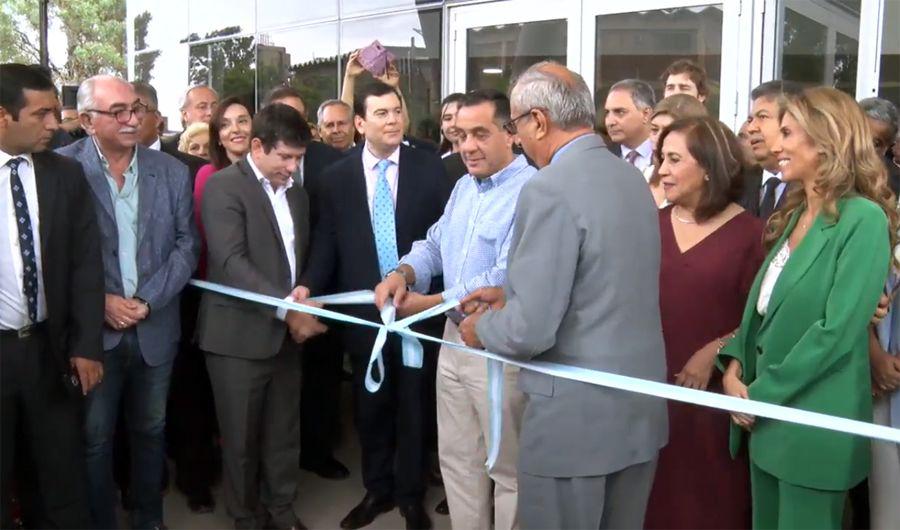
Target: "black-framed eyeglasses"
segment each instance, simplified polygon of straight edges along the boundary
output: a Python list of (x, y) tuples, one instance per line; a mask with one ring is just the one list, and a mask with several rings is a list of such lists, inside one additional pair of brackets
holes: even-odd
[(141, 103), (136, 103), (130, 108), (126, 108), (114, 111), (107, 111), (96, 109), (87, 109), (86, 112), (91, 112), (114, 117), (117, 122), (121, 124), (126, 124), (131, 120), (132, 116), (137, 116), (140, 120), (148, 113), (148, 107)]
[(534, 109), (530, 109), (517, 117), (511, 119), (503, 124), (503, 129), (508, 133), (513, 135), (517, 134), (517, 126), (516, 122), (528, 116), (530, 116)]

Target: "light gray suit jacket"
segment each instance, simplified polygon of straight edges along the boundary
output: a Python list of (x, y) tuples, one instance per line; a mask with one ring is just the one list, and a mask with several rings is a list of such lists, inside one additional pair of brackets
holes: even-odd
[[(149, 366), (158, 366), (174, 358), (180, 336), (180, 311), (179, 296), (189, 280), (199, 258), (200, 241), (194, 221), (191, 182), (186, 166), (170, 155), (138, 146), (137, 155), (139, 196), (137, 265), (138, 283), (134, 296), (147, 301), (152, 308), (149, 317), (137, 325), (137, 334), (142, 355)], [(88, 137), (58, 150), (59, 154), (76, 159), (81, 163), (92, 191), (101, 237), (106, 293), (124, 296), (118, 253), (118, 231), (109, 185), (93, 140)], [(112, 349), (121, 341), (122, 332), (104, 325), (103, 347), (106, 352)]]
[[(513, 239), (508, 257), (507, 304), (502, 310), (485, 313), (477, 325), (478, 336), (489, 351), (516, 357), (572, 365), (656, 381), (665, 381), (665, 360), (659, 309), (660, 240), (657, 209), (642, 174), (608, 152), (599, 135), (576, 139), (554, 162), (540, 170), (522, 189), (516, 209)], [(527, 370), (520, 371), (518, 386), (528, 396), (520, 436), (520, 469), (528, 474), (546, 477), (578, 477), (606, 475), (654, 458), (669, 436), (665, 400), (548, 376)]]
[[(205, 188), (202, 200), (202, 215), (207, 244), (207, 277), (209, 281), (280, 298), (288, 296), (299, 279), (292, 276), (272, 203), (245, 158), (214, 174)], [(222, 355), (250, 359), (264, 359), (274, 356), (281, 350), (287, 331), (287, 325), (276, 317), (276, 309), (211, 292), (203, 292), (198, 320), (199, 345), (202, 350)], [(295, 230), (295, 245), (291, 251), (295, 253), (298, 278), (303, 268), (310, 237), (308, 195), (298, 181), (286, 193)]]

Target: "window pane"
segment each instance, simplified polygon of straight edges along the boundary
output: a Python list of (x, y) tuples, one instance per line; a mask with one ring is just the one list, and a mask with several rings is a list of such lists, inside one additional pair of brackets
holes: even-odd
[(131, 26), (134, 36), (134, 50), (138, 52), (146, 49), (150, 50), (168, 46), (185, 38), (188, 33), (188, 16), (176, 16), (178, 10), (184, 11), (184, 2), (180, 0), (139, 0), (127, 2), (132, 16)]
[(900, 18), (900, 2), (893, 0), (886, 0), (883, 21), (884, 26), (883, 30), (880, 68), (879, 97), (890, 100), (900, 106), (900, 27), (897, 23)]
[(226, 34), (243, 33), (251, 33), (255, 31), (255, 2), (246, 0), (189, 0), (188, 16), (189, 30), (194, 40)]
[(418, 6), (430, 4), (441, 4), (440, 0), (341, 0), (342, 16), (367, 12), (382, 12), (388, 9), (410, 9)]
[(264, 28), (287, 25), (292, 23), (312, 21), (338, 16), (338, 0), (320, 0), (298, 1), (270, 0), (257, 0), (257, 21), (259, 28)]
[[(259, 69), (259, 104), (268, 91), (274, 87), (285, 84), (295, 87), (302, 95), (307, 108), (308, 118), (315, 122), (317, 108), (322, 101), (338, 97), (338, 27), (336, 23), (307, 27), (261, 35), (259, 45), (257, 49)], [(317, 44), (310, 47), (311, 41)]]
[(662, 99), (664, 89), (661, 73), (675, 60), (686, 58), (694, 61), (705, 68), (708, 77), (709, 95), (706, 102), (710, 115), (719, 116), (719, 82), (721, 69), (722, 11), (721, 6), (700, 6), (598, 16), (596, 20), (595, 79), (595, 101), (599, 109), (603, 107), (609, 89), (615, 82), (629, 78), (641, 79), (653, 84), (657, 99)]
[(783, 43), (780, 78), (809, 84), (833, 86), (855, 96), (858, 52), (859, 12), (859, 1), (828, 0), (784, 0)]
[(256, 54), (254, 38), (249, 36), (190, 46), (189, 65), (189, 85), (204, 84), (214, 87), (222, 99), (231, 96), (239, 96), (252, 107), (255, 97)]
[(471, 28), (467, 32), (467, 66), (466, 85), (467, 89), (483, 88), (493, 88), (506, 92), (510, 81), (523, 71), (533, 64), (543, 60), (553, 60), (565, 65), (567, 61), (567, 24), (565, 19)]
[[(342, 22), (341, 50), (343, 67), (350, 52), (370, 44), (376, 38), (395, 55), (397, 66), (401, 76), (400, 87), (407, 103), (411, 122), (409, 134), (437, 141), (439, 132), (437, 118), (441, 96), (441, 10), (430, 10), (417, 13), (405, 13), (382, 17)], [(365, 72), (357, 83), (358, 89), (372, 78)]]
[(187, 50), (172, 47), (159, 50), (136, 54), (134, 62), (134, 80), (142, 81), (150, 84), (156, 89), (159, 102), (159, 110), (165, 120), (166, 130), (181, 130), (180, 113), (178, 107), (179, 100), (188, 86), (187, 73), (183, 68), (184, 58), (187, 54)]

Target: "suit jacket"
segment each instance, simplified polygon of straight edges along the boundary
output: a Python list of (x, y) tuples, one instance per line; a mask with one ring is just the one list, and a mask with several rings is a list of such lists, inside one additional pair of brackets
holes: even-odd
[[(613, 156), (598, 135), (576, 139), (554, 162), (540, 170), (522, 189), (517, 206), (507, 269), (507, 303), (503, 309), (486, 313), (477, 324), (477, 333), (487, 350), (522, 359), (532, 359), (594, 369), (654, 381), (665, 381), (666, 370), (659, 306), (660, 237), (657, 209), (643, 177), (633, 166)], [(520, 433), (520, 469), (529, 474), (546, 477), (602, 476), (653, 459), (668, 439), (666, 403), (662, 399), (561, 379), (524, 369), (519, 374), (518, 386), (528, 397)]]
[(177, 142), (173, 144), (168, 142), (164, 142), (160, 141), (160, 151), (174, 157), (188, 167), (190, 180), (192, 184), (196, 178), (197, 173), (202, 166), (206, 165), (208, 161), (202, 158), (186, 153), (179, 151)]
[[(762, 168), (757, 168), (745, 172), (744, 180), (741, 198), (738, 202), (743, 208), (749, 211), (756, 217), (760, 217), (760, 197), (762, 186)], [(776, 202), (775, 209), (779, 209), (784, 203), (788, 192), (787, 185), (783, 192)]]
[(68, 375), (70, 357), (80, 357), (103, 361), (103, 352), (101, 332), (104, 319), (104, 286), (99, 231), (88, 185), (81, 167), (77, 162), (49, 151), (33, 154), (38, 199), (40, 204), (40, 230), (43, 280), (45, 291), (49, 333), (49, 346), (61, 375)]
[[(300, 284), (308, 286), (314, 295), (332, 291), (348, 291), (373, 288), (381, 279), (367, 197), (361, 147), (353, 150), (343, 159), (329, 167), (322, 176), (318, 199), (319, 218), (314, 228), (308, 265)], [(398, 257), (408, 253), (414, 241), (424, 238), (429, 227), (438, 220), (449, 197), (450, 188), (440, 158), (436, 155), (425, 150), (400, 146), (397, 200), (395, 213)], [(348, 332), (349, 339), (371, 347), (371, 335), (370, 331), (353, 327)], [(380, 320), (374, 306), (352, 307), (348, 310), (366, 319)]]
[(307, 193), (311, 207), (310, 216), (311, 226), (313, 226), (317, 217), (318, 213), (316, 209), (318, 202), (316, 199), (318, 190), (322, 177), (323, 173), (328, 166), (344, 158), (346, 154), (321, 142), (310, 142), (307, 146), (306, 152), (303, 159), (304, 171), (303, 186)]
[[(208, 251), (207, 277), (209, 281), (280, 298), (288, 296), (297, 281), (292, 277), (274, 210), (266, 193), (245, 158), (215, 174), (205, 188), (202, 209)], [(261, 359), (275, 356), (282, 346), (287, 328), (272, 308), (205, 291), (202, 296), (198, 325), (199, 346), (202, 350), (222, 355), (252, 359)], [(298, 183), (286, 191), (295, 229), (295, 252), (298, 276), (306, 257), (310, 231), (308, 195)]]
[[(734, 358), (742, 362), (742, 379), (748, 386), (750, 399), (864, 421), (872, 422), (871, 380), (868, 353), (868, 325), (887, 277), (890, 254), (887, 219), (879, 206), (865, 199), (857, 197), (838, 201), (839, 220), (832, 222), (819, 215), (800, 244), (793, 252), (775, 285), (765, 317), (760, 316), (756, 309), (763, 277), (770, 263), (796, 224), (801, 212), (796, 212), (764, 262), (751, 289), (738, 334), (721, 353), (723, 364)], [(767, 473), (792, 484), (823, 490), (846, 490), (858, 484), (869, 473), (870, 445), (869, 439), (757, 417), (749, 442), (751, 461)], [(732, 424), (731, 449), (734, 454), (739, 448), (742, 431)]]
[[(151, 308), (150, 316), (137, 324), (137, 335), (143, 359), (151, 366), (157, 366), (174, 359), (180, 335), (179, 297), (197, 264), (200, 243), (192, 212), (192, 192), (187, 167), (168, 155), (137, 145), (138, 182), (139, 192), (137, 255), (138, 286), (134, 296), (147, 301)], [(108, 182), (93, 139), (89, 137), (59, 150), (60, 154), (72, 157), (80, 162), (93, 192), (93, 202), (99, 226), (105, 276), (105, 293), (124, 296), (118, 253), (119, 238), (114, 209)], [(103, 327), (103, 349), (109, 351), (121, 341), (122, 331)]]

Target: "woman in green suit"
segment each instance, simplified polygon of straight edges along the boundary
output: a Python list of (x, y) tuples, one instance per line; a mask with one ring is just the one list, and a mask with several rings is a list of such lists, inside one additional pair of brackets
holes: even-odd
[[(874, 150), (865, 117), (853, 99), (832, 88), (811, 88), (785, 102), (781, 120), (781, 138), (771, 150), (777, 155), (784, 179), (792, 184), (785, 206), (770, 219), (764, 236), (769, 252), (750, 292), (738, 334), (719, 354), (726, 368), (722, 383), (728, 395), (865, 421), (873, 420), (867, 328), (886, 279), (898, 219), (887, 186), (884, 166)], [(867, 439), (820, 429), (734, 413), (731, 441), (732, 453), (740, 447), (743, 429), (748, 431), (754, 528), (840, 528), (847, 491), (865, 478), (869, 470), (870, 443)]]

